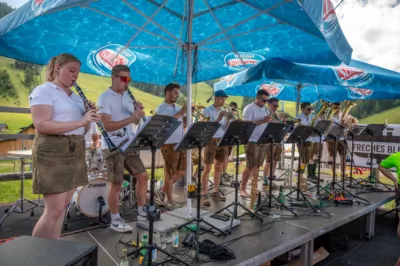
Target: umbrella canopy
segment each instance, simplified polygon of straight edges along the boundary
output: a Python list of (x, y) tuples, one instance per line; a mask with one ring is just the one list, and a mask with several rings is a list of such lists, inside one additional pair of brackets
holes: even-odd
[(135, 81), (163, 85), (172, 81), (186, 83), (188, 48), (191, 52), (196, 82), (217, 78), (237, 72), (269, 58), (279, 57), (287, 60), (304, 63), (337, 65), (350, 60), (352, 51), (339, 25), (331, 0), (264, 0), (206, 0), (200, 1), (172, 0), (49, 0), (32, 0), (0, 20), (0, 55), (37, 64), (46, 64), (52, 56), (65, 52), (72, 53), (82, 61), (81, 71), (98, 75), (110, 75), (112, 66), (119, 63), (129, 65)]
[[(258, 89), (264, 89), (268, 91), (272, 97), (276, 97), (282, 100), (297, 101), (298, 88), (300, 88), (300, 102), (314, 102), (320, 99), (332, 102), (339, 102), (345, 100), (355, 100), (362, 99), (367, 100), (390, 99), (396, 99), (400, 98), (400, 74), (395, 72), (354, 60), (350, 61), (350, 67), (345, 65), (337, 66), (330, 66), (310, 65), (294, 63), (279, 59), (271, 59), (263, 61), (259, 64), (241, 72), (222, 78), (222, 80), (214, 85), (214, 91), (223, 90), (230, 95), (253, 97)], [(352, 67), (356, 66), (360, 68)]]

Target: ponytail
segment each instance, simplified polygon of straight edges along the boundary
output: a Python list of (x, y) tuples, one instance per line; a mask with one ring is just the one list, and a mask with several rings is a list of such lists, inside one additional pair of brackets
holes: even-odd
[(71, 62), (77, 62), (80, 64), (81, 64), (80, 60), (75, 57), (74, 55), (66, 53), (64, 53), (57, 56), (52, 57), (47, 66), (45, 78), (46, 81), (50, 82), (54, 81), (55, 77), (55, 69), (57, 65), (60, 66), (61, 66), (64, 64)]

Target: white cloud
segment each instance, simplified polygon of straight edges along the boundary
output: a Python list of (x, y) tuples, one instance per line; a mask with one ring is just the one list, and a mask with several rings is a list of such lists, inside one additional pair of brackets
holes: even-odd
[[(400, 21), (400, 0), (344, 0), (336, 10), (339, 20), (340, 25), (343, 30), (346, 37), (353, 49), (353, 59), (362, 61), (385, 68), (400, 72), (400, 29), (399, 25)], [(336, 6), (341, 0), (332, 0), (332, 3)]]
[(14, 8), (18, 8), (20, 7), (27, 2), (29, 1), (27, 0), (5, 0), (6, 3), (10, 6)]

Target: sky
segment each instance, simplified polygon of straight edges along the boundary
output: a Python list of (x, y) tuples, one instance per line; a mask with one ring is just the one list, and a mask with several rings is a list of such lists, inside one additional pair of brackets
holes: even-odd
[[(359, 60), (368, 63), (392, 70), (400, 72), (400, 4), (400, 0), (331, 0), (335, 7), (340, 3), (336, 10), (340, 25), (348, 41), (353, 49), (353, 59)], [(17, 8), (27, 2), (27, 0), (5, 0), (6, 3), (15, 8)]]

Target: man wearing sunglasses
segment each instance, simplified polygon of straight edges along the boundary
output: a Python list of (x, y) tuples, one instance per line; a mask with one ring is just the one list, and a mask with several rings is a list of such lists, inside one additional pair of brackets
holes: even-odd
[[(139, 102), (137, 110), (134, 105), (129, 95), (126, 90), (131, 80), (130, 75), (130, 69), (125, 65), (117, 65), (112, 68), (112, 85), (108, 90), (101, 94), (98, 100), (100, 119), (111, 140), (116, 147), (133, 135), (132, 130), (132, 124), (139, 124), (141, 119), (144, 115), (143, 107)], [(102, 147), (104, 154), (104, 158), (108, 173), (108, 179), (111, 183), (111, 187), (109, 192), (108, 201), (111, 217), (110, 229), (120, 232), (132, 231), (132, 227), (121, 218), (118, 210), (121, 186), (124, 179), (124, 170), (126, 169), (130, 174), (136, 178), (136, 196), (138, 203), (138, 214), (146, 218), (146, 213), (143, 208), (146, 202), (147, 186), (148, 175), (138, 152), (128, 154), (124, 154), (119, 152), (110, 152), (106, 143), (102, 137)]]
[[(278, 143), (276, 143), (272, 146), (273, 148), (273, 155), (272, 161), (273, 159), (272, 168), (272, 176), (268, 177), (270, 173), (270, 160), (271, 160), (270, 156), (271, 144), (267, 144), (267, 148), (266, 161), (265, 160), (263, 175), (264, 173), (264, 180), (276, 180), (276, 176), (275, 173), (277, 165), (277, 164), (281, 158), (282, 152), (282, 144)], [(275, 98), (270, 98), (268, 101), (268, 109), (270, 114), (272, 118), (271, 122), (276, 123), (285, 123), (286, 121), (277, 114), (277, 112), (279, 105), (279, 99)]]
[[(319, 136), (310, 136), (302, 145), (302, 149), (300, 150), (302, 162), (305, 165), (307, 165), (307, 179), (310, 181), (316, 181), (316, 165), (313, 159), (314, 155), (318, 155), (319, 147)], [(312, 122), (312, 116), (311, 114), (313, 109), (310, 102), (305, 102), (300, 105), (302, 113), (298, 117), (300, 120), (300, 125), (311, 126)], [(307, 186), (307, 182), (303, 178), (302, 183), (303, 187)]]
[(246, 161), (246, 167), (242, 174), (242, 180), (240, 190), (240, 195), (247, 198), (250, 197), (246, 190), (247, 183), (250, 177), (251, 176), (257, 180), (258, 180), (259, 170), (263, 163), (265, 159), (267, 150), (265, 145), (260, 145), (256, 144), (261, 135), (265, 129), (268, 122), (272, 121), (270, 114), (265, 105), (268, 101), (269, 95), (267, 91), (263, 90), (258, 90), (255, 101), (246, 106), (243, 111), (243, 121), (252, 121), (256, 126), (248, 142), (245, 147)]

